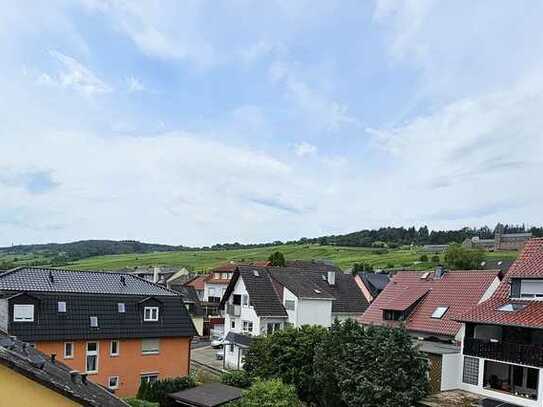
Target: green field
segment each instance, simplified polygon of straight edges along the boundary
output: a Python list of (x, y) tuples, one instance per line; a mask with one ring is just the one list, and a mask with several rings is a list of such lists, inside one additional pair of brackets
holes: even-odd
[[(88, 258), (70, 264), (66, 268), (88, 270), (116, 270), (129, 267), (142, 266), (163, 266), (186, 267), (195, 271), (206, 271), (222, 263), (230, 261), (249, 261), (264, 260), (275, 250), (281, 251), (287, 259), (296, 260), (331, 260), (344, 270), (351, 267), (353, 263), (366, 262), (377, 268), (383, 268), (389, 266), (419, 269), (428, 269), (434, 266), (430, 263), (422, 263), (418, 261), (423, 252), (420, 248), (408, 249), (390, 249), (383, 253), (380, 249), (345, 247), (313, 245), (283, 245), (282, 246), (248, 249), (228, 250), (192, 251), (181, 251), (139, 254), (133, 254), (102, 256)], [(503, 260), (516, 258), (518, 252), (499, 252), (486, 254), (488, 259), (493, 258)]]

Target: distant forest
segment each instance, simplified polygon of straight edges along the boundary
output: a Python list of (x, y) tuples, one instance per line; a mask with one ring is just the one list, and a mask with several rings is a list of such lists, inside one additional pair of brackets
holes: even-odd
[[(197, 248), (145, 243), (134, 241), (88, 240), (62, 244), (56, 243), (32, 245), (22, 245), (0, 248), (0, 264), (3, 256), (11, 256), (11, 260), (4, 258), (4, 262), (13, 263), (17, 261), (13, 256), (26, 256), (31, 255), (47, 258), (52, 265), (59, 265), (89, 257), (104, 255), (157, 252), (181, 250), (215, 250), (246, 249), (287, 244), (314, 244), (359, 247), (384, 247), (395, 248), (407, 245), (444, 244), (455, 242), (461, 242), (465, 239), (477, 236), (483, 239), (493, 238), (494, 230), (486, 226), (479, 228), (463, 228), (458, 230), (430, 231), (426, 225), (420, 228), (410, 227), (386, 227), (374, 230), (364, 230), (342, 235), (334, 235), (311, 238), (302, 238), (298, 240), (284, 242), (280, 241), (254, 244), (226, 243)], [(532, 227), (528, 228), (523, 225), (505, 225), (505, 233), (532, 232), (535, 237), (543, 237), (543, 227)], [(38, 265), (43, 259), (36, 259)]]

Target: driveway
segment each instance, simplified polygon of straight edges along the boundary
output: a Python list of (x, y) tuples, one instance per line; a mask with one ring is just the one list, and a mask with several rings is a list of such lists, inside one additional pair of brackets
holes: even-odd
[(223, 369), (223, 360), (216, 360), (216, 354), (217, 350), (212, 348), (211, 346), (203, 346), (205, 347), (193, 348), (191, 351), (191, 358), (192, 360), (210, 367), (221, 370)]

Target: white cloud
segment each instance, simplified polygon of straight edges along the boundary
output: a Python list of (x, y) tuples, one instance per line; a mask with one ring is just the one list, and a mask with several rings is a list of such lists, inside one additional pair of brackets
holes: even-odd
[(313, 145), (306, 142), (303, 142), (296, 145), (295, 146), (295, 153), (300, 157), (302, 157), (314, 154), (317, 152), (317, 147)]
[(49, 54), (56, 59), (61, 65), (63, 69), (55, 75), (51, 75), (47, 73), (40, 74), (37, 79), (37, 83), (41, 85), (52, 86), (57, 86), (71, 89), (88, 96), (102, 94), (111, 92), (112, 88), (105, 82), (99, 78), (94, 72), (74, 58), (52, 49)]
[(137, 78), (133, 76), (129, 76), (125, 78), (126, 85), (127, 87), (130, 92), (141, 92), (146, 90), (146, 88), (142, 82)]

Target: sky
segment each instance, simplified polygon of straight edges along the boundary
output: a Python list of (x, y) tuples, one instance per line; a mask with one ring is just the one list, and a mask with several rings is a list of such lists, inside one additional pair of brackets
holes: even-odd
[(3, 1), (0, 20), (0, 245), (97, 239), (125, 239), (195, 246), (224, 242), (264, 242), (343, 233), (384, 226), (427, 226), (436, 229), (515, 223), (540, 225), (543, 193), (543, 3), (531, 1), (335, 0), (206, 1), (36, 0), (31, 2)]

